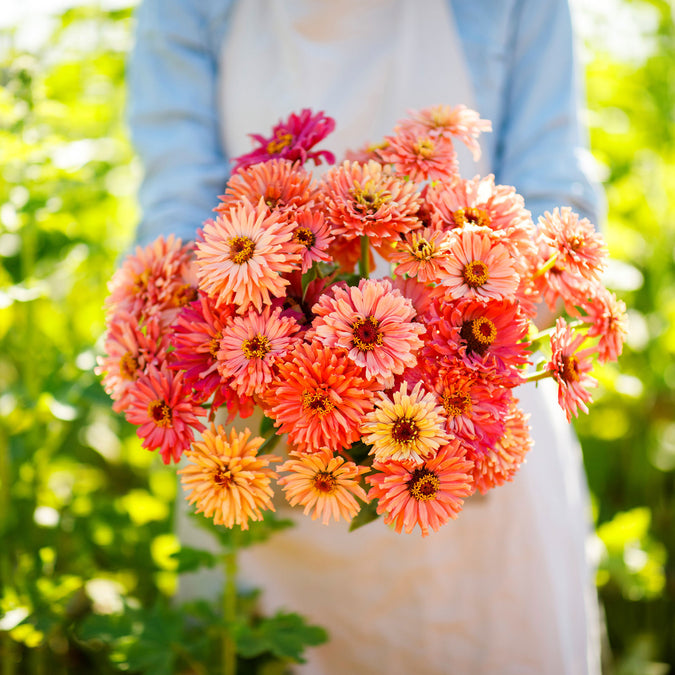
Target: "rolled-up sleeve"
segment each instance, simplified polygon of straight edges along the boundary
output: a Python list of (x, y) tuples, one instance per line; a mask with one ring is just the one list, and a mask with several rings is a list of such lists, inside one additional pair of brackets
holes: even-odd
[(569, 8), (566, 0), (518, 0), (512, 30), (509, 75), (505, 92), (504, 112), (495, 159), (497, 179), (500, 183), (515, 185), (535, 217), (557, 206), (568, 206), (597, 225), (604, 216), (604, 203), (600, 189), (593, 177), (593, 161), (588, 149), (587, 133), (582, 123), (580, 104), (584, 99), (582, 83), (575, 57), (574, 39)]
[(181, 0), (144, 0), (136, 12), (136, 38), (128, 66), (129, 107), (128, 118), (133, 143), (142, 163), (144, 172), (139, 194), (142, 217), (137, 229), (136, 240), (139, 245), (147, 244), (159, 235), (172, 233), (186, 240), (193, 239), (197, 230), (210, 215), (224, 187), (229, 171), (229, 165), (223, 153), (219, 135), (216, 99), (217, 75), (217, 56), (210, 45), (207, 19), (199, 10), (200, 3)]

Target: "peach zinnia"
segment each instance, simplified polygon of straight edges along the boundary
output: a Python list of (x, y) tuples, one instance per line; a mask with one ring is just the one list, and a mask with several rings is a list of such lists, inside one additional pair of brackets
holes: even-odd
[(265, 439), (258, 437), (250, 438), (251, 432), (247, 429), (240, 433), (233, 429), (228, 437), (222, 426), (211, 425), (204, 433), (202, 440), (194, 442), (191, 449), (184, 454), (190, 463), (179, 471), (183, 490), (189, 491), (188, 502), (197, 506), (196, 513), (203, 513), (208, 518), (213, 518), (215, 525), (223, 525), (230, 528), (238, 524), (243, 531), (249, 528), (249, 521), (262, 521), (264, 510), (275, 510), (272, 502), (273, 492), (270, 481), (278, 475), (269, 465), (273, 462), (278, 462), (281, 458), (271, 455), (257, 455), (258, 451)]
[(213, 298), (218, 306), (225, 304), (237, 304), (239, 313), (245, 312), (251, 304), (260, 312), (264, 304), (271, 304), (271, 297), (283, 297), (288, 282), (282, 275), (299, 265), (299, 255), (288, 255), (288, 247), (292, 242), (293, 224), (280, 221), (279, 216), (270, 212), (262, 200), (255, 206), (243, 199), (238, 205), (205, 224), (203, 231), (203, 240), (197, 242), (197, 271), (201, 288)]
[(377, 472), (365, 478), (371, 486), (367, 496), (371, 499), (378, 499), (377, 514), (384, 514), (384, 524), (393, 523), (396, 531), (410, 533), (419, 525), (423, 537), (429, 535), (429, 529), (436, 531), (450, 519), (456, 518), (463, 505), (463, 500), (472, 494), (473, 489), (471, 473), (473, 464), (464, 459), (462, 446), (455, 439), (438, 451), (434, 457), (423, 464), (414, 466), (405, 463), (390, 461), (385, 463), (373, 462), (373, 469)]
[(265, 414), (275, 420), (279, 434), (288, 433), (289, 441), (301, 452), (312, 452), (321, 447), (327, 447), (333, 451), (348, 447), (360, 438), (359, 427), (364, 415), (372, 409), (374, 392), (379, 388), (376, 382), (364, 378), (362, 369), (349, 360), (343, 353), (335, 352), (318, 344), (301, 343), (295, 346), (277, 361), (278, 376), (268, 387), (265, 397)]
[(366, 415), (365, 420), (361, 427), (364, 442), (373, 446), (370, 453), (380, 462), (391, 460), (416, 464), (433, 455), (438, 448), (449, 440), (449, 436), (445, 433), (441, 407), (437, 405), (434, 394), (425, 392), (420, 381), (408, 395), (407, 385), (404, 381), (398, 391), (393, 391), (393, 398), (381, 393), (376, 400), (375, 409)]
[(333, 294), (324, 294), (312, 309), (316, 317), (313, 323), (313, 328), (318, 339), (327, 347), (344, 349), (352, 361), (365, 369), (367, 378), (379, 378), (385, 387), (393, 386), (393, 376), (416, 363), (416, 352), (422, 345), (419, 335), (425, 331), (423, 326), (413, 321), (416, 314), (411, 302), (392, 286), (391, 281), (387, 279), (376, 280), (362, 279), (357, 287), (334, 287)]
[(330, 450), (323, 448), (310, 455), (302, 455), (295, 459), (290, 459), (278, 468), (279, 472), (289, 472), (277, 481), (283, 487), (285, 495), (291, 506), (303, 505), (305, 515), (312, 514), (312, 519), (322, 518), (322, 524), (329, 524), (331, 516), (338, 522), (342, 517), (349, 522), (359, 511), (361, 507), (357, 501), (357, 497), (364, 502), (368, 501), (365, 491), (359, 484), (360, 475), (369, 471), (368, 467), (361, 466), (334, 455)]
[(394, 252), (391, 257), (391, 261), (397, 265), (395, 272), (397, 276), (407, 275), (414, 278), (423, 283), (436, 282), (447, 275), (448, 254), (450, 241), (448, 233), (430, 228), (424, 228), (408, 232), (402, 241), (396, 243)]

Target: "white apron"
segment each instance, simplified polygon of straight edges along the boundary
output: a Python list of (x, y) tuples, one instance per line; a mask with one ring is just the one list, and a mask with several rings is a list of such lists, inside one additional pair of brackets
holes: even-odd
[[(397, 534), (378, 521), (350, 534), (344, 523), (327, 526), (298, 514), (296, 526), (264, 545), (243, 553), (240, 565), (243, 582), (262, 587), (262, 607), (268, 614), (282, 607), (328, 629), (331, 637), (327, 645), (307, 651), (308, 663), (294, 671), (306, 675), (526, 674), (575, 675), (600, 673), (594, 584), (585, 551), (589, 527), (589, 510), (579, 448), (556, 402), (551, 381), (516, 391), (530, 414), (535, 447), (514, 482), (492, 491), (484, 498), (470, 499), (460, 517), (423, 540), (419, 534)], [(306, 106), (336, 118), (336, 132), (322, 144), (341, 158), (344, 150), (382, 139), (409, 110), (439, 104), (474, 106), (474, 96), (449, 4), (442, 0), (242, 0), (236, 5), (221, 57), (220, 110), (226, 154), (233, 157), (251, 150), (249, 132), (267, 133), (278, 120)], [(219, 577), (185, 579), (182, 594), (212, 595)], [(460, 150), (463, 175), (486, 174), (489, 167), (473, 165), (470, 153)], [(184, 543), (198, 545), (201, 533), (182, 525)]]

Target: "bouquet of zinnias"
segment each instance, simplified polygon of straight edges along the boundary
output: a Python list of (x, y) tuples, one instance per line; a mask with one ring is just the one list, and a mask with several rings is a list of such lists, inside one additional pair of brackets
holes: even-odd
[[(608, 252), (591, 223), (563, 206), (534, 222), (514, 188), (495, 184), (493, 176), (460, 179), (454, 142), (463, 142), (478, 156), (477, 136), (491, 125), (466, 107), (438, 106), (411, 114), (382, 143), (351, 153), (338, 165), (329, 151), (312, 150), (334, 127), (333, 119), (305, 110), (276, 125), (270, 138), (254, 135), (258, 148), (237, 160), (224, 194), (192, 244), (164, 236), (127, 258), (110, 283), (105, 351), (98, 368), (115, 411), (124, 412), (149, 450), (159, 450), (165, 463), (188, 457), (180, 477), (192, 503), (217, 524), (246, 527), (273, 506), (273, 482), (280, 486), (291, 505), (300, 505), (314, 518), (352, 520), (363, 507), (406, 533), (419, 526), (424, 536), (458, 515), (464, 499), (512, 480), (531, 445), (526, 416), (518, 406), (517, 386), (551, 376), (558, 384), (558, 400), (569, 418), (590, 401), (592, 361), (617, 359), (624, 339), (625, 307), (600, 283)], [(225, 429), (213, 420), (218, 408), (246, 418), (258, 405), (263, 412), (260, 436)], [(533, 322), (541, 303), (567, 310), (551, 329), (538, 333)], [(390, 263), (391, 277), (369, 278), (376, 255)], [(287, 457), (267, 454), (282, 434), (287, 435)], [(333, 165), (318, 179), (306, 167), (307, 160)]]

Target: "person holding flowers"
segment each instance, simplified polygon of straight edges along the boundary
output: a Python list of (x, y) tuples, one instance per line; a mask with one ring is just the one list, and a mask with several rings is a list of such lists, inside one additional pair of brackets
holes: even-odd
[[(330, 642), (312, 652), (298, 673), (599, 673), (598, 618), (586, 541), (589, 530), (587, 494), (578, 447), (566, 421), (588, 402), (589, 357), (615, 358), (621, 346), (622, 310), (613, 297), (597, 290), (605, 253), (589, 222), (598, 220), (598, 195), (585, 171), (569, 10), (564, 0), (510, 0), (506, 2), (443, 0), (239, 0), (144, 0), (138, 11), (137, 41), (130, 68), (131, 129), (146, 171), (140, 194), (143, 216), (136, 236), (141, 246), (168, 234), (194, 244), (179, 245), (169, 236), (163, 265), (127, 264), (112, 283), (111, 306), (148, 324), (142, 338), (120, 328), (101, 366), (107, 388), (169, 462), (179, 441), (189, 462), (180, 470), (192, 504), (217, 522), (244, 527), (272, 504), (270, 482), (276, 479), (289, 503), (305, 509), (295, 528), (244, 555), (242, 580), (262, 586), (267, 607), (291, 606), (329, 629)], [(244, 418), (257, 405), (287, 439), (287, 458), (262, 453), (250, 433), (202, 424), (205, 399)], [(550, 359), (541, 372), (527, 373), (531, 357), (530, 325), (541, 299), (578, 317), (598, 346), (588, 347), (562, 318), (553, 329)], [(370, 500), (383, 518), (349, 533), (346, 524)], [(300, 277), (323, 264), (338, 266), (346, 282)], [(142, 388), (126, 385), (169, 350), (172, 370), (152, 366)], [(196, 263), (174, 283), (164, 269), (179, 270), (189, 257)], [(151, 313), (124, 291), (154, 299)], [(160, 336), (167, 321), (172, 326), (171, 347)], [(363, 459), (349, 455), (360, 442), (368, 451)], [(311, 163), (327, 171), (318, 179), (308, 174)], [(187, 386), (194, 396), (180, 400), (174, 392)], [(186, 425), (203, 435), (190, 444)], [(360, 278), (347, 282), (358, 261)]]

